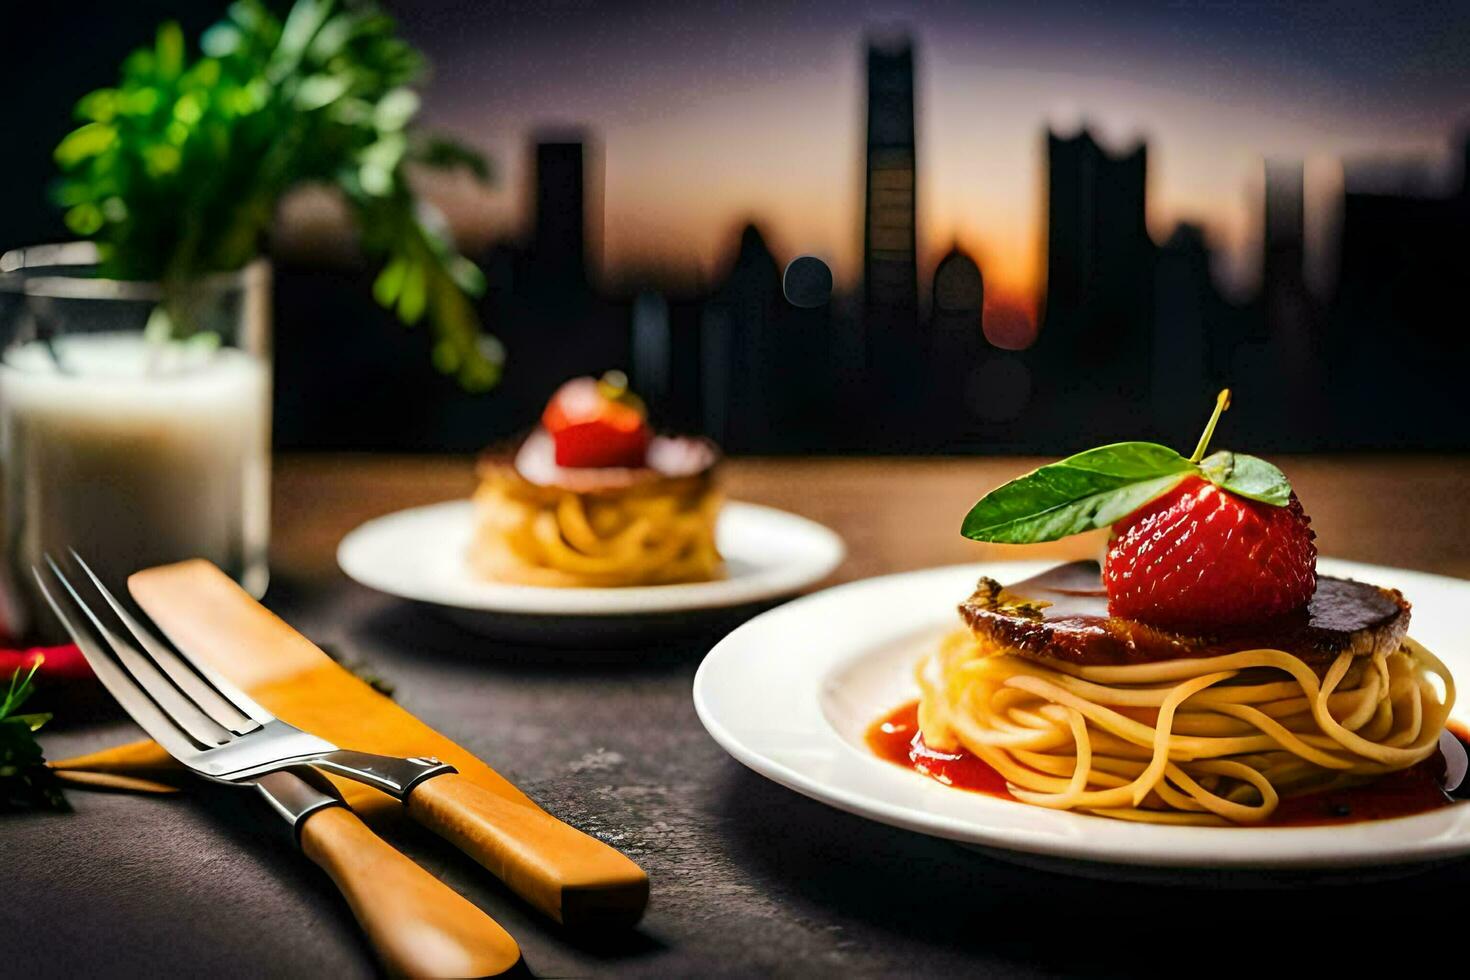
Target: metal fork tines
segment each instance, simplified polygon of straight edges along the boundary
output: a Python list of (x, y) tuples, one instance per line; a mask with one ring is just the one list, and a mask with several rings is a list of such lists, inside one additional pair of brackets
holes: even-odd
[(425, 779), (455, 772), (454, 767), (432, 758), (399, 758), (345, 750), (280, 720), (192, 653), (175, 645), (129, 598), (119, 599), (73, 550), (69, 562), (81, 571), (69, 573), (48, 555), (45, 559), (49, 576), (39, 568), (33, 570), (43, 594), (104, 685), (149, 735), (178, 760), (205, 777), (234, 782), (305, 763), (366, 783), (401, 800)]
[[(49, 554), (45, 559), (54, 583), (38, 568), (34, 570), (40, 589), (106, 688), (150, 736), (178, 760), (203, 775), (232, 782), (335, 751), (336, 746), (278, 720), (203, 664), (183, 656), (160, 632), (145, 625), (146, 615), (116, 597), (74, 551), (70, 559), (83, 573), (69, 575)], [(84, 591), (94, 596), (90, 602), (82, 596)]]

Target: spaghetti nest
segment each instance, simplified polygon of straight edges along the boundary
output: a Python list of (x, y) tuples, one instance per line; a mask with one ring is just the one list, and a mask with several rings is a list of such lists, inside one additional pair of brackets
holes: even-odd
[(1155, 823), (1254, 824), (1270, 818), (1281, 797), (1357, 784), (1417, 764), (1433, 754), (1454, 702), (1455, 688), (1449, 671), (1433, 654), (1409, 638), (1394, 650), (1359, 656), (1340, 654), (1320, 676), (1299, 657), (1277, 649), (1258, 649), (1204, 658), (1115, 666), (1084, 666), (1029, 659), (992, 648), (966, 631), (958, 631), (917, 669), (922, 691), (919, 719), (925, 743), (942, 752), (964, 747), (1001, 773), (1015, 798), (1039, 806)]
[(477, 527), (469, 558), (476, 573), (497, 581), (555, 587), (612, 587), (703, 581), (721, 576), (723, 565), (715, 543), (715, 523), (722, 499), (710, 480), (702, 478), (653, 479), (606, 491), (581, 492), (532, 484), (517, 476), (511, 466), (485, 469), (475, 499)]

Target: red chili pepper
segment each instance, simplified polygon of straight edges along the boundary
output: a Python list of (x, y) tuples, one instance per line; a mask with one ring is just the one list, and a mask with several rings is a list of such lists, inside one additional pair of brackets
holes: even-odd
[(43, 688), (48, 680), (64, 683), (88, 680), (94, 676), (91, 668), (77, 647), (71, 644), (23, 649), (0, 649), (0, 682), (6, 683), (17, 670), (28, 669), (39, 657), (43, 662), (34, 675)]

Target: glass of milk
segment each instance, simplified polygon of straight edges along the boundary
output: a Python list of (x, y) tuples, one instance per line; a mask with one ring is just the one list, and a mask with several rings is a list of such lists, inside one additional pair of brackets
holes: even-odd
[(258, 597), (267, 585), (270, 453), (269, 266), (263, 262), (197, 283), (165, 312), (157, 284), (108, 280), (95, 277), (95, 247), (76, 244), (25, 249), (0, 255), (0, 522), (5, 560), (0, 571), (0, 638), (51, 638), (57, 633), (49, 615), (40, 611), (30, 569), (48, 552), (59, 556), (71, 548), (118, 583), (134, 569), (196, 557), (214, 561)]

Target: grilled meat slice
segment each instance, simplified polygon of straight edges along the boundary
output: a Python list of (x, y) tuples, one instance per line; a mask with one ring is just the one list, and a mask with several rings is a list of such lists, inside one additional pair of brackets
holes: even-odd
[(1108, 615), (1106, 596), (1097, 562), (1080, 561), (1062, 565), (1008, 587), (982, 577), (974, 594), (959, 607), (960, 614), (975, 635), (996, 648), (1027, 657), (1090, 666), (1120, 665), (1219, 655), (1261, 647), (1286, 650), (1321, 671), (1343, 652), (1364, 655), (1397, 649), (1408, 629), (1411, 606), (1400, 592), (1350, 580), (1319, 576), (1315, 593), (1305, 609), (1245, 628), (1204, 635), (1183, 634)]

